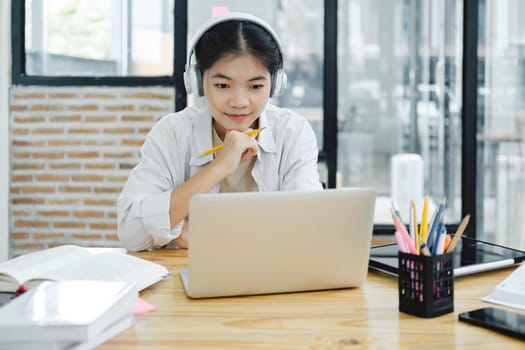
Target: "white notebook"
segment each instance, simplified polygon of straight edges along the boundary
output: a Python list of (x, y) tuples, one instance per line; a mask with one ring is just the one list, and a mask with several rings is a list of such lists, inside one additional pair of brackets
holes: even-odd
[(75, 342), (61, 340), (55, 341), (51, 340), (37, 341), (7, 342), (0, 342), (0, 350), (81, 350), (88, 350), (93, 349), (114, 337), (134, 325), (134, 315), (128, 315), (112, 324), (105, 329), (94, 338), (87, 341)]
[(511, 274), (495, 287), (495, 289), (488, 295), (482, 298), (483, 301), (494, 303), (523, 310), (525, 310), (525, 265), (522, 265), (514, 270)]
[(112, 324), (132, 314), (135, 308), (138, 295), (134, 282), (83, 281), (66, 281), (54, 282), (46, 281), (11, 301), (0, 309), (0, 343), (11, 342), (46, 341), (57, 341), (84, 342), (94, 339)]

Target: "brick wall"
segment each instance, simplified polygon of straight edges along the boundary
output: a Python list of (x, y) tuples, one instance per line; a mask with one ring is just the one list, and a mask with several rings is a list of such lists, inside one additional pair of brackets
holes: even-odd
[(15, 87), (10, 89), (10, 134), (11, 140), (10, 157), (11, 161), (10, 184), (10, 257), (36, 250), (68, 243), (90, 246), (120, 246), (116, 232), (116, 200), (130, 171), (139, 160), (140, 148), (149, 129), (162, 116), (174, 110), (174, 89), (161, 87), (124, 88), (120, 87)]

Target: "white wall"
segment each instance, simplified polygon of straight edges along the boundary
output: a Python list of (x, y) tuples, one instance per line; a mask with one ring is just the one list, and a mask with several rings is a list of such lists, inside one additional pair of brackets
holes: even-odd
[(11, 22), (10, 13), (10, 9), (11, 1), (0, 1), (0, 262), (6, 260), (9, 255), (9, 177), (10, 173), (9, 158), (9, 147), (10, 143), (9, 134), (9, 108), (8, 101), (11, 72), (10, 27)]

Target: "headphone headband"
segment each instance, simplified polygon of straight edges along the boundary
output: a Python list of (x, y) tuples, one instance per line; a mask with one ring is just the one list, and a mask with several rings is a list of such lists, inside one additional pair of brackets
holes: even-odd
[[(188, 51), (185, 68), (184, 77), (185, 86), (188, 93), (196, 93), (200, 96), (203, 96), (201, 76), (196, 64), (192, 62), (196, 45), (204, 34), (216, 25), (228, 21), (247, 21), (258, 25), (268, 32), (277, 44), (282, 60), (284, 55), (280, 41), (276, 34), (269, 24), (262, 19), (252, 14), (241, 12), (231, 12), (223, 15), (210, 18), (199, 27), (193, 36), (188, 47)], [(273, 81), (271, 96), (276, 95), (280, 95), (283, 91), (286, 85), (286, 75), (282, 69), (279, 69), (275, 77), (271, 76)]]
[(210, 18), (199, 27), (193, 36), (189, 46), (188, 47), (188, 51), (186, 63), (186, 68), (188, 67), (191, 58), (195, 50), (196, 45), (203, 35), (214, 26), (223, 22), (238, 20), (239, 21), (247, 21), (252, 22), (260, 26), (270, 33), (277, 44), (282, 57), (283, 55), (282, 47), (279, 39), (274, 31), (267, 22), (256, 16), (248, 13), (238, 12), (231, 12), (218, 16)]

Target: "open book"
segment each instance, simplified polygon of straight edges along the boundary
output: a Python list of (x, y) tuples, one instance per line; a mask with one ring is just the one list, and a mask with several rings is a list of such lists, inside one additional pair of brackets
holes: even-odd
[(129, 255), (119, 250), (107, 248), (93, 249), (70, 245), (64, 245), (23, 255), (0, 264), (0, 292), (16, 292), (22, 284), (27, 290), (42, 282), (48, 280), (60, 281), (65, 280), (88, 280), (121, 281), (135, 282), (138, 290), (140, 291), (168, 276), (170, 272), (164, 267), (155, 263)]
[(522, 265), (515, 270), (504, 280), (496, 286), (494, 290), (487, 296), (482, 298), (482, 300), (488, 302), (525, 310), (525, 265)]

